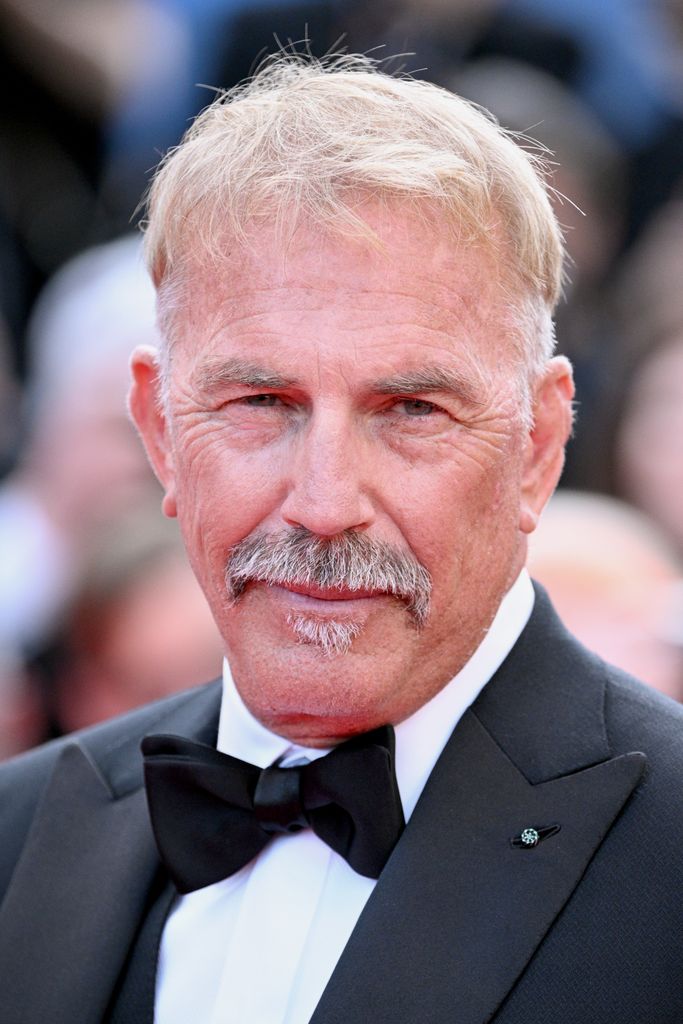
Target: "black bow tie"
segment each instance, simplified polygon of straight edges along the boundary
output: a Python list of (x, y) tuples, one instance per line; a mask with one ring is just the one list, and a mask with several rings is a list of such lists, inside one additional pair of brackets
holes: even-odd
[(308, 826), (360, 874), (377, 879), (404, 827), (404, 817), (394, 770), (394, 729), (389, 725), (345, 742), (325, 756), (302, 766), (260, 768), (201, 744), (173, 735), (151, 735), (141, 741), (145, 764), (145, 781), (153, 829), (160, 853), (179, 892), (186, 893), (226, 878), (254, 858), (277, 832), (295, 832)]

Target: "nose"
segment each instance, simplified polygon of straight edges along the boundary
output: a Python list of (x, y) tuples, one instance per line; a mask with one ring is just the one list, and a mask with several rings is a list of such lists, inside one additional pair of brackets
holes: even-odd
[(291, 466), (289, 488), (281, 508), (282, 517), (289, 526), (301, 526), (320, 537), (333, 537), (347, 530), (368, 528), (374, 518), (373, 504), (364, 481), (372, 478), (368, 450), (347, 417), (332, 412), (315, 415), (298, 439)]

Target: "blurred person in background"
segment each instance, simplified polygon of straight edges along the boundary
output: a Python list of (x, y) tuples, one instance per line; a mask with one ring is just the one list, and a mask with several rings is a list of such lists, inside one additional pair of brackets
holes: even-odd
[(67, 264), (45, 289), (33, 313), (29, 333), (31, 386), (27, 395), (25, 437), (12, 471), (0, 485), (0, 672), (5, 672), (5, 720), (30, 721), (30, 729), (12, 738), (5, 729), (5, 752), (28, 745), (42, 736), (34, 716), (36, 697), (22, 682), (22, 665), (51, 641), (76, 588), (85, 553), (96, 531), (155, 495), (157, 486), (141, 453), (125, 405), (130, 351), (140, 342), (157, 340), (153, 290), (141, 261), (139, 238), (130, 237), (83, 253)]
[(618, 500), (601, 495), (561, 490), (550, 500), (530, 541), (529, 568), (532, 576), (545, 586), (565, 624), (588, 648), (676, 700), (683, 701), (683, 576), (680, 562), (667, 538), (648, 517)]
[(96, 723), (173, 692), (218, 676), (222, 657), (220, 638), (207, 604), (188, 563), (176, 525), (159, 516), (157, 502), (152, 509), (139, 508), (94, 531), (87, 546), (75, 593), (64, 611), (54, 641), (31, 666), (34, 685), (40, 687), (52, 735), (59, 735)]
[(683, 201), (672, 201), (657, 212), (624, 262), (610, 300), (618, 342), (612, 353), (613, 373), (605, 386), (601, 414), (595, 417), (592, 442), (582, 448), (581, 486), (610, 493), (627, 501), (646, 512), (663, 529), (680, 555), (683, 550), (683, 319)]
[(667, 533), (679, 552), (683, 555), (683, 322), (680, 332), (660, 339), (642, 354), (621, 396), (620, 418), (613, 425), (613, 481), (616, 492), (649, 514)]
[(96, 526), (121, 515), (154, 490), (154, 481), (140, 452), (125, 407), (129, 354), (138, 343), (156, 340), (153, 291), (140, 259), (140, 241), (133, 237), (85, 252), (61, 270), (44, 291), (34, 311), (29, 332), (31, 387), (27, 397), (26, 438), (16, 467), (0, 488), (0, 649), (35, 647), (49, 632), (70, 592), (82, 552)]
[[(0, 645), (0, 760), (15, 754), (45, 738), (44, 721), (42, 706), (37, 693), (30, 690), (23, 672), (23, 660), (15, 645)], [(0, 316), (0, 481), (16, 459), (20, 433), (20, 389), (18, 380), (12, 368), (14, 363), (8, 329)]]

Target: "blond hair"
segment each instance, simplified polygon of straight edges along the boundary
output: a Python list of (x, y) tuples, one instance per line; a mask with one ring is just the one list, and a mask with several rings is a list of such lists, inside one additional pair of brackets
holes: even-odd
[(303, 218), (341, 233), (372, 241), (372, 232), (359, 211), (359, 198), (399, 199), (418, 209), (432, 203), (460, 242), (492, 246), (511, 295), (514, 326), (523, 337), (524, 360), (530, 368), (540, 367), (551, 354), (554, 343), (551, 316), (561, 290), (563, 254), (562, 235), (552, 210), (540, 158), (522, 147), (483, 110), (444, 89), (422, 81), (383, 74), (368, 56), (338, 56), (323, 61), (295, 54), (271, 58), (252, 79), (222, 94), (199, 115), (179, 146), (164, 159), (149, 190), (146, 253), (152, 277), (159, 290), (163, 331), (179, 298), (178, 281), (185, 265), (204, 255), (218, 260), (227, 236), (245, 240), (247, 228), (266, 220), (283, 231)]

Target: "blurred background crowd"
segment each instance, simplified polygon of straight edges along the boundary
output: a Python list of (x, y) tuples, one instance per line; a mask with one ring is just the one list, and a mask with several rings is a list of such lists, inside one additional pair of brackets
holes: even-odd
[(220, 642), (183, 555), (175, 524), (160, 517), (160, 495), (125, 412), (128, 354), (137, 343), (155, 340), (153, 291), (141, 263), (136, 210), (152, 168), (212, 96), (212, 87), (229, 87), (250, 73), (262, 54), (293, 42), (318, 55), (341, 48), (371, 53), (388, 64), (454, 89), (491, 110), (506, 127), (536, 140), (552, 154), (552, 183), (571, 258), (570, 280), (558, 319), (559, 348), (575, 363), (579, 415), (561, 487), (533, 540), (531, 570), (545, 583), (569, 626), (590, 646), (678, 700), (683, 696), (683, 0), (343, 0), (0, 0), (0, 669), (0, 757), (220, 673)]

